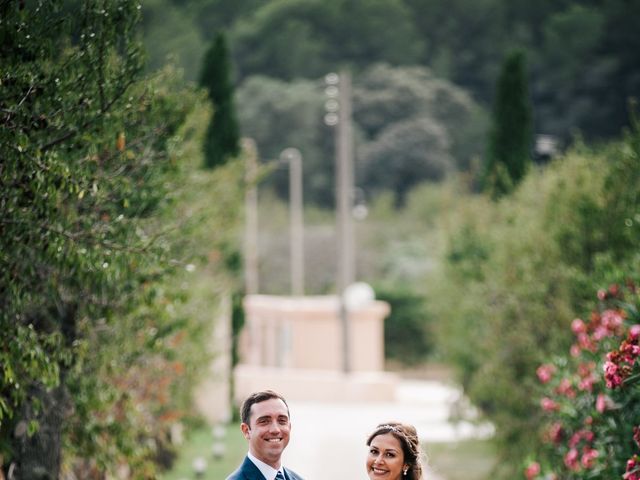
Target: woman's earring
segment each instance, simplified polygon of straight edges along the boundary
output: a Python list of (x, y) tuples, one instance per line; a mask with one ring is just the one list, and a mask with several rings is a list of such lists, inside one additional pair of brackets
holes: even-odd
[(403, 470), (403, 475), (406, 476), (408, 471), (408, 467), (405, 467)]

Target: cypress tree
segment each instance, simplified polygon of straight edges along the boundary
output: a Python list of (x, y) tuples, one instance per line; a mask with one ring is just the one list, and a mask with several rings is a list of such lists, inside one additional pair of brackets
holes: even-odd
[(200, 81), (200, 85), (208, 90), (209, 98), (213, 105), (214, 112), (209, 125), (204, 143), (205, 168), (214, 168), (225, 163), (228, 158), (236, 155), (240, 152), (239, 143), (239, 129), (233, 99), (234, 90), (230, 76), (230, 63), (228, 50), (224, 33), (217, 33), (205, 56)]
[(485, 160), (485, 166), (482, 179), (483, 189), (491, 194), (494, 199), (510, 192), (520, 181), (525, 175), (531, 162), (532, 122), (532, 115), (527, 82), (525, 53), (519, 50), (515, 50), (508, 54), (504, 62), (497, 84), (492, 119), (492, 126), (489, 134), (487, 154)]

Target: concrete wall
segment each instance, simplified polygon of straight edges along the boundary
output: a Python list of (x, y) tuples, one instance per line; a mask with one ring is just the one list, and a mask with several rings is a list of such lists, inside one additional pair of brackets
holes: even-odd
[(340, 314), (340, 304), (337, 296), (314, 296), (300, 297), (261, 295), (249, 295), (244, 299), (245, 317), (245, 327), (241, 338), (240, 353), (241, 360), (234, 373), (236, 401), (240, 401), (251, 392), (268, 388), (280, 391), (290, 399), (337, 400), (388, 400), (393, 397), (396, 380), (394, 376), (384, 372), (384, 320), (390, 311), (388, 303), (373, 300), (349, 311), (349, 348), (350, 372), (344, 373), (343, 323)]
[[(246, 328), (242, 356), (242, 363), (261, 366), (329, 370), (337, 371), (343, 368), (343, 340), (338, 298), (334, 296), (292, 297), (264, 295), (248, 295), (244, 301)], [(348, 313), (350, 322), (349, 337), (350, 364), (353, 371), (382, 371), (384, 366), (384, 320), (390, 310), (389, 305), (381, 301), (373, 301)]]

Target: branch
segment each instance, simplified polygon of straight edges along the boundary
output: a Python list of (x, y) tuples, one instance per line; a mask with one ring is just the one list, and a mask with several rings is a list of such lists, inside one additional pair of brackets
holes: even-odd
[(92, 245), (97, 245), (114, 250), (121, 251), (126, 251), (134, 253), (144, 253), (160, 238), (166, 235), (170, 232), (179, 230), (179, 226), (168, 227), (163, 229), (156, 233), (140, 247), (131, 247), (127, 245), (117, 243), (113, 243), (108, 240), (100, 240), (86, 231), (71, 232), (63, 229), (60, 229), (44, 223), (37, 224), (24, 220), (15, 220), (3, 218), (0, 221), (0, 225), (17, 224), (21, 224), (55, 234), (62, 236), (74, 242), (82, 239), (89, 240)]
[[(85, 129), (95, 121), (98, 115), (87, 120), (79, 127), (68, 131), (61, 136), (46, 143), (40, 147), (40, 151), (45, 151), (67, 140), (75, 135), (80, 131)], [(134, 79), (129, 79), (124, 85), (122, 89), (116, 94), (100, 113), (102, 115), (111, 109), (115, 102), (120, 99), (134, 82)]]

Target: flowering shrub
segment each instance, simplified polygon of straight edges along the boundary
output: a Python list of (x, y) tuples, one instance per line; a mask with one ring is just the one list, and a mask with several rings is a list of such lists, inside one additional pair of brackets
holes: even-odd
[(547, 419), (543, 429), (542, 448), (536, 459), (528, 462), (524, 470), (526, 480), (595, 479), (609, 479), (640, 480), (640, 337), (640, 290), (629, 280), (624, 286), (612, 285), (606, 290), (599, 290), (597, 306), (588, 319), (575, 319), (570, 326), (576, 337), (568, 356), (540, 366), (536, 372), (543, 390), (540, 403)]

